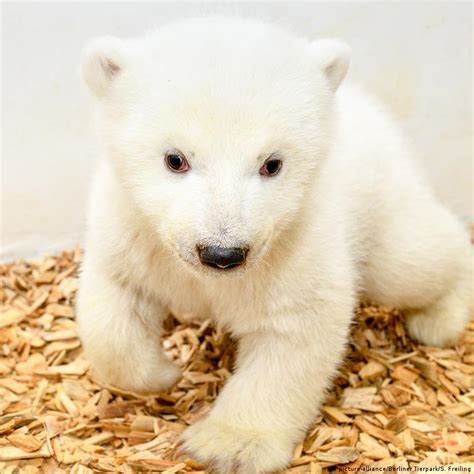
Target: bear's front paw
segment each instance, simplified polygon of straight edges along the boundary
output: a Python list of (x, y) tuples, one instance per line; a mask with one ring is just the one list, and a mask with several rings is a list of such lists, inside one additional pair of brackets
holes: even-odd
[(208, 465), (209, 472), (213, 472), (221, 474), (229, 473), (256, 474), (265, 473), (283, 469), (291, 462), (294, 447), (289, 434), (254, 428), (246, 428), (234, 426), (225, 422), (225, 420), (215, 419), (211, 416), (197, 423), (186, 430), (182, 436), (183, 449), (200, 462)]

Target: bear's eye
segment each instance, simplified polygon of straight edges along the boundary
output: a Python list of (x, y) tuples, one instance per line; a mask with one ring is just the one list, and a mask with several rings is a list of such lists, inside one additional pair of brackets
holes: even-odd
[(182, 173), (187, 172), (190, 168), (189, 164), (185, 157), (183, 153), (178, 150), (171, 150), (165, 154), (165, 162), (168, 168), (172, 171), (176, 173)]
[(262, 176), (271, 177), (276, 176), (280, 171), (282, 167), (282, 160), (278, 159), (273, 155), (266, 160), (260, 169), (260, 173)]

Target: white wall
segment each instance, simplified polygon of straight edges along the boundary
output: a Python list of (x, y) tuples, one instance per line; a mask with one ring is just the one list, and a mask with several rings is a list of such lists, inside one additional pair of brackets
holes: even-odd
[(97, 146), (89, 127), (89, 101), (78, 80), (77, 67), (80, 48), (89, 38), (104, 34), (133, 36), (173, 18), (204, 13), (241, 13), (279, 21), (310, 37), (340, 36), (353, 47), (352, 77), (363, 81), (391, 107), (413, 141), (439, 196), (468, 222), (472, 217), (472, 5), (468, 3), (353, 3), (225, 3), (215, 4), (185, 3), (39, 2), (3, 4), (2, 59), (3, 101), (2, 188), (1, 259), (26, 256), (71, 245), (81, 240), (84, 227), (84, 211), (89, 182), (95, 163)]

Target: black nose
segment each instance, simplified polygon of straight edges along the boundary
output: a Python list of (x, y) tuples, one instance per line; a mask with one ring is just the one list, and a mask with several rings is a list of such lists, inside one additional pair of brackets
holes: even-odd
[(216, 246), (198, 246), (198, 254), (201, 262), (206, 265), (214, 268), (223, 269), (229, 269), (235, 267), (244, 263), (247, 253), (247, 248), (233, 247), (229, 248)]

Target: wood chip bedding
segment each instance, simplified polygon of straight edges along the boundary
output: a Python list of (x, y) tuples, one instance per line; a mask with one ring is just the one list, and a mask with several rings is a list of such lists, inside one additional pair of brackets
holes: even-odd
[[(152, 396), (142, 396), (105, 385), (95, 378), (82, 351), (74, 318), (74, 300), (78, 285), (77, 274), (81, 251), (77, 248), (54, 256), (49, 256), (32, 261), (18, 261), (0, 265), (0, 473), (24, 472), (30, 474), (44, 472), (85, 474), (99, 471), (128, 473), (150, 471), (167, 473), (206, 472), (203, 465), (179, 452), (178, 437), (187, 425), (206, 413), (231, 372), (235, 345), (231, 338), (207, 321), (194, 321), (187, 315), (169, 316), (163, 341), (166, 352), (184, 368), (183, 378), (172, 390)], [(443, 349), (418, 345), (409, 339), (404, 327), (402, 314), (397, 310), (363, 304), (358, 311), (347, 358), (312, 430), (295, 450), (293, 463), (287, 472), (323, 473), (343, 468), (355, 472), (366, 466), (426, 467), (470, 462), (474, 473), (474, 319), (455, 348)]]

